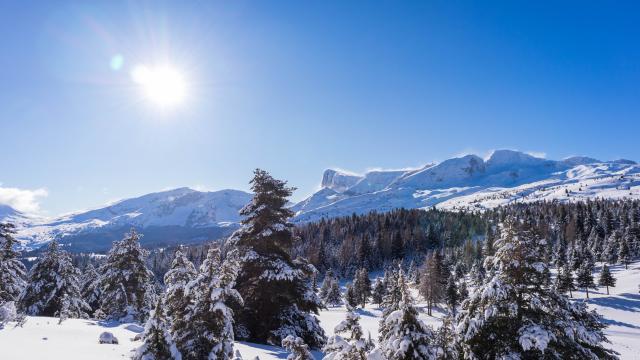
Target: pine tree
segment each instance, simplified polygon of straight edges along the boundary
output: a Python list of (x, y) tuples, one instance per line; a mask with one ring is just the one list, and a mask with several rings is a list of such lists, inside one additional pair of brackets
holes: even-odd
[(596, 286), (592, 272), (593, 272), (593, 266), (588, 263), (584, 263), (578, 270), (576, 276), (576, 283), (577, 287), (585, 290), (586, 294), (586, 298), (589, 299), (589, 289), (596, 289)]
[(606, 287), (607, 295), (609, 295), (609, 287), (615, 287), (616, 283), (616, 279), (615, 278), (612, 274), (609, 268), (606, 264), (604, 264), (601, 272), (598, 284), (600, 286), (604, 286)]
[(143, 320), (153, 304), (148, 302), (153, 299), (154, 290), (152, 282), (154, 274), (146, 267), (145, 260), (149, 252), (141, 248), (139, 239), (142, 235), (132, 229), (121, 241), (115, 241), (107, 256), (105, 264), (101, 268), (100, 288), (102, 296), (99, 310), (109, 319), (130, 319)]
[(371, 282), (369, 277), (368, 272), (365, 268), (363, 268), (356, 272), (354, 279), (353, 286), (355, 294), (356, 299), (359, 305), (364, 308), (368, 299), (371, 295)]
[(300, 337), (312, 347), (319, 348), (324, 344), (325, 335), (315, 316), (322, 305), (321, 301), (309, 286), (308, 280), (314, 269), (303, 259), (292, 260), (290, 255), (294, 239), (292, 231), (293, 225), (287, 221), (294, 214), (287, 206), (287, 198), (292, 194), (293, 188), (287, 187), (286, 182), (275, 179), (265, 171), (257, 169), (250, 183), (254, 194), (253, 201), (243, 208), (240, 213), (244, 217), (241, 228), (231, 236), (229, 244), (237, 246), (241, 254), (241, 268), (237, 283), (237, 289), (245, 300), (245, 304), (238, 320), (238, 333), (244, 337), (255, 341), (279, 345), (284, 337), (291, 335)]
[(533, 232), (529, 224), (521, 224), (509, 217), (503, 225), (500, 238), (496, 243), (496, 253), (490, 265), (494, 272), (481, 287), (475, 289), (468, 300), (463, 303), (460, 313), (456, 319), (457, 343), (465, 359), (616, 359), (615, 352), (602, 346), (607, 340), (603, 332), (601, 317), (594, 312), (589, 312), (583, 302), (572, 302), (565, 296), (551, 288), (544, 286), (547, 263), (542, 261), (546, 242)]
[(325, 300), (329, 292), (329, 290), (331, 286), (331, 284), (334, 279), (333, 273), (331, 269), (329, 269), (325, 274), (323, 281), (318, 294), (320, 298), (325, 304), (326, 306), (326, 300)]
[[(185, 333), (189, 333), (189, 329), (190, 325), (186, 318), (191, 302), (191, 298), (187, 293), (187, 285), (196, 278), (197, 273), (193, 264), (184, 254), (181, 250), (176, 250), (171, 267), (164, 276), (165, 289), (164, 300), (167, 315), (169, 319), (170, 327), (170, 332), (174, 339), (185, 339)], [(178, 343), (178, 348), (183, 349), (185, 345), (182, 343)]]
[(618, 251), (618, 261), (625, 265), (625, 269), (628, 269), (628, 265), (631, 261), (631, 253), (630, 251), (629, 244), (626, 238), (620, 238), (620, 245)]
[(390, 279), (396, 282), (390, 282), (388, 287), (386, 296), (384, 297), (382, 306), (383, 308), (383, 312), (379, 327), (379, 338), (381, 339), (386, 336), (386, 333), (390, 330), (387, 326), (386, 318), (396, 311), (400, 309), (403, 301), (411, 301), (411, 298), (404, 274), (401, 267), (399, 265), (397, 271), (394, 272), (395, 276), (392, 276)]
[(282, 340), (282, 347), (292, 353), (287, 357), (287, 360), (314, 360), (314, 358), (310, 351), (308, 346), (302, 338), (289, 335)]
[(168, 330), (168, 321), (163, 310), (163, 302), (161, 297), (158, 298), (155, 308), (151, 313), (146, 323), (144, 332), (142, 337), (144, 344), (136, 350), (136, 354), (133, 357), (134, 360), (181, 360), (182, 358)]
[(460, 302), (460, 299), (458, 291), (458, 288), (455, 277), (453, 274), (449, 278), (447, 284), (445, 288), (445, 301), (447, 305), (451, 314), (455, 316), (456, 312), (456, 309)]
[(371, 344), (363, 338), (363, 331), (359, 324), (359, 316), (353, 312), (353, 308), (348, 308), (346, 318), (334, 328), (335, 335), (329, 338), (323, 350), (325, 354), (324, 360), (365, 360), (367, 352), (371, 348)]
[(186, 293), (191, 302), (185, 315), (186, 330), (177, 332), (175, 340), (182, 355), (185, 360), (214, 359), (224, 360), (233, 358), (233, 345), (234, 339), (233, 322), (233, 312), (229, 305), (234, 304), (242, 305), (243, 300), (234, 287), (238, 269), (238, 265), (233, 253), (228, 253), (226, 261), (221, 260), (219, 248), (210, 248), (207, 257), (203, 262), (195, 279), (186, 286)]
[(29, 283), (20, 300), (20, 306), (27, 314), (37, 316), (59, 316), (63, 320), (70, 317), (75, 318), (86, 318), (90, 308), (81, 297), (79, 280), (81, 274), (79, 270), (73, 266), (71, 258), (67, 252), (60, 250), (58, 243), (54, 240), (49, 245), (46, 252), (35, 263), (29, 273)]
[(378, 347), (379, 351), (383, 354), (385, 359), (389, 360), (428, 359), (436, 359), (438, 352), (437, 346), (435, 344), (435, 334), (431, 328), (418, 319), (418, 314), (407, 291), (404, 291), (397, 310), (392, 312), (382, 320), (381, 330), (383, 329)]
[(344, 296), (344, 300), (347, 305), (351, 307), (357, 307), (359, 303), (359, 299), (357, 294), (357, 290), (352, 283), (346, 285), (346, 288)]
[(27, 285), (26, 269), (23, 263), (18, 259), (19, 253), (13, 249), (17, 242), (13, 236), (15, 233), (15, 228), (13, 224), (8, 224), (0, 223), (0, 307), (8, 302), (17, 302), (20, 295)]
[(91, 313), (92, 314), (99, 309), (100, 305), (101, 292), (100, 291), (100, 276), (98, 272), (92, 264), (88, 264), (83, 273), (81, 279), (81, 294), (84, 301), (89, 305)]
[(372, 292), (372, 299), (373, 303), (380, 305), (382, 303), (384, 295), (386, 294), (386, 287), (384, 283), (384, 281), (379, 278), (377, 278), (374, 284)]
[(574, 283), (574, 279), (572, 273), (570, 264), (567, 262), (558, 272), (556, 279), (556, 290), (561, 293), (565, 295), (569, 291), (569, 295), (572, 299), (572, 291), (577, 289)]
[(324, 300), (325, 304), (332, 306), (337, 306), (342, 304), (342, 296), (340, 291), (340, 287), (337, 280), (336, 279), (332, 279), (329, 289), (326, 296)]

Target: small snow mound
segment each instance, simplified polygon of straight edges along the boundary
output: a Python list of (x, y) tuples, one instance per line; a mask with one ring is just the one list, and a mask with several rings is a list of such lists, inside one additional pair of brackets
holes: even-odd
[(100, 334), (99, 339), (99, 343), (102, 344), (118, 344), (118, 339), (110, 332), (104, 332)]
[(129, 325), (128, 325), (124, 328), (126, 329), (133, 332), (137, 333), (141, 333), (144, 331), (144, 327), (141, 326), (136, 324), (131, 324)]

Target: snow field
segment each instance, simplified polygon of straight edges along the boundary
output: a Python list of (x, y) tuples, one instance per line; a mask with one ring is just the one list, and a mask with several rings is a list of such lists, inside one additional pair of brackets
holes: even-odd
[[(129, 359), (132, 351), (142, 343), (131, 340), (143, 330), (141, 326), (133, 324), (119, 324), (80, 319), (69, 319), (58, 325), (58, 318), (38, 317), (29, 317), (23, 327), (16, 327), (14, 323), (10, 323), (0, 331), (0, 352), (2, 360), (32, 360), (44, 358), (70, 360), (101, 359)], [(610, 288), (610, 295), (606, 295), (606, 291), (603, 287), (596, 291), (590, 290), (589, 307), (599, 312), (609, 326), (605, 331), (611, 342), (609, 346), (620, 353), (621, 359), (640, 359), (640, 295), (638, 286), (640, 282), (640, 262), (633, 262), (625, 270), (623, 264), (609, 267), (617, 280), (616, 287)], [(250, 360), (259, 355), (261, 360), (278, 359), (286, 359), (288, 353), (279, 347), (243, 342), (236, 342), (235, 349), (239, 350), (245, 360)], [(367, 304), (367, 308), (356, 310), (366, 337), (370, 332), (372, 338), (377, 341), (378, 325), (383, 312), (375, 304)], [(327, 336), (333, 335), (335, 326), (345, 318), (346, 310), (343, 305), (322, 310), (318, 316)], [(434, 308), (434, 316), (427, 316), (423, 303), (417, 301), (416, 305), (420, 313), (420, 319), (435, 328), (439, 327), (443, 313), (440, 309)], [(118, 345), (98, 344), (98, 336), (104, 331), (110, 331), (120, 340)], [(586, 297), (584, 291), (574, 291), (575, 300), (580, 301)], [(315, 351), (314, 356), (318, 359), (322, 359), (322, 352)], [(599, 267), (594, 278), (599, 277)], [(414, 291), (414, 298), (419, 299)]]

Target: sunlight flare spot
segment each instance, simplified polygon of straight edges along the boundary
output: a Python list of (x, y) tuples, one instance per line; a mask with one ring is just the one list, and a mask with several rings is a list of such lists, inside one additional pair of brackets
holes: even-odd
[(132, 80), (140, 86), (146, 99), (162, 108), (175, 106), (183, 102), (186, 96), (186, 82), (182, 74), (176, 69), (167, 65), (155, 66), (137, 65), (131, 73)]

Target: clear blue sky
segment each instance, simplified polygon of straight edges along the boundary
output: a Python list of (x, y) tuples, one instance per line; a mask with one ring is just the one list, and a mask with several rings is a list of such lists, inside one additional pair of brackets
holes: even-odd
[[(360, 172), (373, 167), (410, 167), (468, 152), (484, 153), (497, 147), (544, 152), (550, 159), (579, 154), (608, 159), (623, 157), (640, 160), (640, 41), (640, 8), (632, 2), (543, 2), (415, 1), (177, 1), (173, 2), (63, 1), (0, 1), (0, 121), (2, 162), (1, 189), (46, 189), (48, 196), (36, 199), (46, 215), (102, 205), (107, 201), (179, 186), (246, 189), (253, 168), (261, 167), (299, 187), (296, 200), (314, 191), (325, 168), (338, 167)], [(184, 103), (165, 112), (144, 101), (129, 75), (134, 65), (169, 62), (183, 73), (188, 85)], [(109, 67), (113, 56), (120, 54), (124, 60), (118, 71)]]

